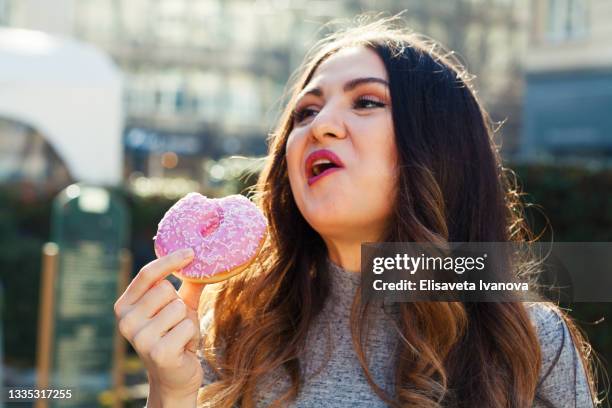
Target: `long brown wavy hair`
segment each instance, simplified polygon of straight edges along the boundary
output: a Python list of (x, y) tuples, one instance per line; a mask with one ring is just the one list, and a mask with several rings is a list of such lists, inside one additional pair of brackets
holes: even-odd
[[(269, 221), (269, 234), (258, 258), (246, 272), (221, 284), (203, 296), (201, 312), (214, 308), (214, 318), (205, 335), (204, 356), (216, 373), (216, 381), (200, 389), (199, 405), (218, 407), (255, 407), (257, 384), (275, 370), (285, 370), (292, 386), (274, 402), (279, 407), (296, 398), (301, 386), (300, 361), (298, 357), (314, 318), (322, 309), (330, 290), (327, 266), (327, 250), (321, 237), (306, 221), (296, 205), (288, 179), (285, 146), (293, 125), (291, 113), (298, 93), (305, 87), (321, 62), (342, 48), (360, 46), (374, 50), (384, 63), (388, 74), (399, 169), (396, 201), (384, 242), (492, 242), (525, 241), (534, 239), (526, 223), (516, 180), (502, 165), (494, 139), (494, 125), (477, 98), (469, 76), (458, 61), (432, 40), (396, 26), (397, 17), (365, 22), (329, 35), (314, 47), (292, 79), (287, 106), (269, 140), (269, 156), (257, 184), (255, 199)], [(398, 327), (401, 346), (395, 358), (395, 395), (388, 395), (373, 379), (366, 363), (363, 322), (367, 307), (360, 307), (359, 290), (352, 305), (351, 326), (354, 347), (372, 390), (392, 407), (529, 407), (536, 397), (541, 362), (540, 347), (534, 326), (523, 303), (414, 302), (400, 304)], [(585, 340), (566, 314), (559, 311), (569, 328), (584, 365), (594, 401), (595, 386)]]

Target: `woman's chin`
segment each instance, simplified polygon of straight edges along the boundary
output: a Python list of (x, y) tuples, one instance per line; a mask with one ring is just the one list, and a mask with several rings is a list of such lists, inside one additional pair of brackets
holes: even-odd
[(347, 225), (340, 223), (335, 219), (331, 222), (329, 222), (333, 220), (327, 219), (319, 219), (316, 218), (312, 219), (307, 219), (308, 222), (313, 229), (320, 235), (324, 238), (327, 237), (336, 235), (347, 229)]
[(308, 222), (314, 230), (325, 239), (329, 239), (348, 238), (357, 233), (356, 228), (356, 223), (347, 219), (345, 220), (334, 217), (325, 217), (321, 219), (314, 219)]

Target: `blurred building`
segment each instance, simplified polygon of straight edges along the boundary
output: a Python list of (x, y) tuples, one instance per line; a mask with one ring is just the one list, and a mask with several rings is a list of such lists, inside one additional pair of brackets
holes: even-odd
[(518, 150), (520, 130), (522, 125), (522, 111), (524, 80), (522, 69), (524, 55), (527, 44), (529, 13), (529, 0), (452, 0), (436, 1), (414, 0), (379, 0), (375, 1), (361, 1), (361, 9), (369, 5), (371, 9), (388, 10), (394, 13), (406, 10), (405, 18), (414, 30), (425, 34), (440, 42), (456, 54), (471, 74), (475, 75), (474, 83), (481, 99), (499, 129), (496, 140), (505, 155), (512, 155)]
[(532, 20), (529, 47), (526, 59), (526, 89), (524, 111), (525, 119), (521, 153), (526, 157), (532, 159), (565, 158), (612, 159), (612, 23), (612, 3), (608, 0), (533, 0), (532, 5)]
[(477, 76), (475, 82), (482, 98), (496, 121), (507, 121), (503, 128), (504, 146), (509, 152), (514, 149), (520, 121), (522, 94), (521, 56), (526, 42), (526, 0), (459, 0), (436, 2), (420, 0), (332, 0), (325, 1), (254, 0), (54, 0), (52, 8), (46, 0), (0, 0), (6, 24), (65, 34), (94, 44), (109, 53), (124, 72), (126, 117), (125, 141), (127, 173), (164, 177), (185, 177), (206, 183), (207, 175), (202, 160), (236, 154), (261, 155), (266, 153), (265, 137), (274, 124), (287, 78), (301, 61), (305, 52), (317, 38), (326, 33), (320, 26), (333, 18), (350, 18), (364, 11), (382, 11), (392, 15), (405, 9), (404, 18), (414, 30), (425, 33), (457, 52), (469, 71)]

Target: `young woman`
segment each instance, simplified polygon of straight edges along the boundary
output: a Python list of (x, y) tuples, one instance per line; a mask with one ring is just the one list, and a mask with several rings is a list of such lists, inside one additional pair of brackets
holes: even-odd
[[(501, 167), (488, 116), (479, 103), (463, 69), (434, 43), (393, 27), (393, 20), (382, 20), (337, 33), (319, 43), (308, 57), (295, 81), (290, 101), (270, 142), (269, 160), (259, 180), (256, 200), (269, 220), (269, 237), (254, 265), (241, 275), (209, 288), (184, 282), (178, 292), (163, 277), (190, 262), (190, 250), (158, 259), (144, 267), (115, 305), (121, 333), (130, 341), (147, 367), (150, 382), (149, 407), (230, 407), (234, 406), (357, 407), (592, 407), (597, 398), (584, 340), (566, 315), (552, 304), (427, 302), (361, 305), (359, 283), (361, 242), (496, 242), (528, 240), (531, 234), (524, 222), (518, 195)], [(199, 322), (204, 342), (196, 352)], [(312, 157), (327, 159), (335, 164), (312, 163)], [(201, 322), (195, 315), (200, 300)]]

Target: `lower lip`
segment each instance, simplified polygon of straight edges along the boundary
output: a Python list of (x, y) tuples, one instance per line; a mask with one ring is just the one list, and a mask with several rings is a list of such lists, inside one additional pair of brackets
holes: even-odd
[(326, 176), (342, 169), (341, 167), (337, 167), (333, 168), (327, 169), (320, 174), (316, 176), (312, 177), (308, 179), (308, 183), (309, 187), (311, 185), (322, 178)]

